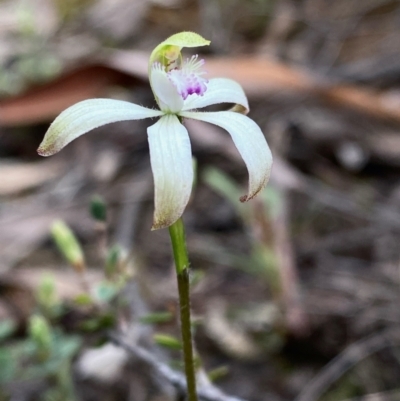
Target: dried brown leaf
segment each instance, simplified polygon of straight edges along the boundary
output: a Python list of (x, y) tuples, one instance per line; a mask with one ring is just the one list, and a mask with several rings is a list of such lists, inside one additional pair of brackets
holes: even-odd
[(0, 102), (0, 125), (5, 126), (25, 125), (49, 121), (67, 107), (79, 101), (100, 96), (111, 86), (125, 84), (127, 80), (132, 82), (132, 77), (128, 76), (122, 72), (112, 68), (102, 65), (95, 64), (86, 66), (65, 74), (56, 80), (45, 85), (34, 87), (17, 97), (6, 99)]
[[(236, 80), (242, 85), (248, 96), (260, 97), (278, 93), (287, 94), (298, 94), (311, 96), (340, 107), (345, 108), (380, 119), (391, 120), (400, 123), (400, 110), (396, 107), (392, 107), (385, 93), (380, 93), (349, 85), (323, 85), (306, 72), (275, 61), (248, 57), (236, 58), (223, 57), (207, 59), (207, 68), (210, 77), (224, 76)], [(63, 75), (57, 80), (43, 86), (34, 88), (18, 97), (4, 100), (0, 103), (0, 124), (4, 126), (11, 125), (28, 124), (50, 120), (67, 107), (78, 101), (93, 97), (99, 96), (111, 86), (116, 85), (124, 85), (130, 87), (134, 87), (138, 79), (143, 80), (147, 79), (147, 54), (140, 52), (133, 52), (115, 51), (109, 55), (106, 60), (89, 65)]]
[(52, 160), (38, 163), (12, 163), (0, 161), (0, 195), (12, 195), (22, 191), (34, 188), (48, 181), (57, 177), (62, 167), (59, 160), (56, 161)]

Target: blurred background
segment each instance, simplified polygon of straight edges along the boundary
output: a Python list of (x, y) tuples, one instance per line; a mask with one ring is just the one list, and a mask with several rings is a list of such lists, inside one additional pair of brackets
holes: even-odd
[(200, 49), (210, 76), (227, 76), (241, 83), (250, 99), (250, 117), (260, 125), (275, 156), (271, 182), (261, 196), (243, 205), (239, 201), (249, 182), (246, 169), (226, 131), (196, 121), (186, 121), (192, 142), (196, 176), (192, 199), (184, 215), (192, 267), (192, 303), (201, 388), (212, 390), (207, 400), (229, 401), (229, 395), (246, 400), (333, 400), (395, 401), (400, 399), (400, 133), (400, 0), (0, 0), (0, 400), (136, 401), (182, 399), (182, 386), (160, 371), (160, 366), (181, 370), (175, 279), (167, 230), (150, 231), (153, 209), (153, 187), (146, 134), (147, 120), (117, 123), (94, 130), (49, 159), (40, 158), (35, 152), (50, 122), (65, 108), (86, 98), (105, 97), (127, 100), (150, 107), (155, 105), (147, 80), (147, 60), (152, 48), (171, 34), (189, 29), (211, 40), (211, 47)]

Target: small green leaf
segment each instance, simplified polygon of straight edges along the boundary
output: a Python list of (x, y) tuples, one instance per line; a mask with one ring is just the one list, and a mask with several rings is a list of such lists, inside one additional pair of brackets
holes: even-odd
[(96, 299), (102, 303), (107, 303), (111, 301), (117, 294), (118, 293), (118, 289), (113, 283), (107, 282), (103, 282), (94, 288), (94, 295)]
[(77, 306), (89, 306), (93, 305), (94, 302), (90, 294), (86, 293), (81, 293), (74, 298), (74, 301)]
[(39, 285), (36, 291), (36, 299), (43, 313), (48, 317), (54, 317), (58, 315), (61, 311), (62, 306), (60, 300), (56, 291), (55, 281), (54, 277), (50, 274), (44, 274), (41, 278)]
[(183, 347), (182, 346), (181, 342), (176, 338), (170, 335), (164, 334), (155, 334), (153, 337), (154, 341), (159, 345), (163, 346), (163, 347), (175, 350), (179, 350)]
[(60, 220), (54, 222), (51, 228), (51, 232), (54, 240), (59, 250), (70, 264), (75, 268), (81, 271), (84, 269), (85, 265), (84, 256), (80, 245), (77, 239), (72, 231), (66, 223)]
[(283, 195), (278, 189), (270, 185), (265, 188), (265, 190), (260, 193), (262, 199), (268, 213), (272, 218), (277, 218), (282, 212), (283, 198), (282, 200)]
[(219, 169), (212, 167), (208, 167), (203, 171), (202, 177), (206, 183), (208, 185), (216, 192), (222, 196), (232, 204), (235, 208), (237, 212), (242, 218), (247, 217), (248, 212), (245, 206), (241, 203), (237, 201), (240, 197), (242, 192), (237, 183), (230, 177), (226, 173)]
[(123, 253), (122, 248), (118, 245), (114, 245), (114, 246), (110, 248), (106, 257), (105, 268), (105, 272), (108, 278), (114, 275), (115, 275), (118, 271), (119, 264)]
[[(12, 349), (3, 347), (4, 348), (0, 348), (0, 384), (6, 383), (16, 379), (17, 363), (15, 356), (12, 351)], [(2, 394), (0, 391), (0, 396)]]
[(222, 366), (220, 366), (207, 372), (207, 375), (210, 380), (210, 381), (214, 382), (226, 376), (229, 372), (229, 367), (224, 365)]
[(34, 342), (37, 348), (38, 355), (42, 360), (46, 360), (50, 356), (52, 348), (52, 331), (50, 325), (44, 317), (40, 315), (32, 315), (29, 321), (29, 333), (30, 337)]
[(0, 322), (0, 341), (5, 339), (9, 337), (16, 331), (17, 325), (16, 321), (10, 318), (6, 318), (1, 321)]
[(99, 196), (97, 195), (92, 198), (90, 205), (90, 210), (91, 214), (94, 219), (95, 220), (102, 223), (105, 223), (107, 218), (107, 208), (106, 204), (103, 199)]
[(148, 314), (140, 318), (140, 322), (144, 324), (152, 324), (163, 323), (171, 321), (173, 314), (170, 312), (158, 312), (154, 313)]
[(113, 327), (115, 323), (115, 317), (113, 314), (109, 313), (103, 313), (105, 314), (88, 319), (81, 323), (79, 327), (83, 330), (87, 332), (94, 332), (105, 329)]
[(76, 353), (81, 345), (82, 341), (78, 336), (74, 335), (61, 335), (56, 337), (55, 344), (55, 357), (59, 363), (68, 359), (72, 358)]

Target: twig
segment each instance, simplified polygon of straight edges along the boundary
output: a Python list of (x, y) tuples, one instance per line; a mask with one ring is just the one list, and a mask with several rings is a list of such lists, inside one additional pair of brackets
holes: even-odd
[(299, 280), (298, 273), (294, 257), (294, 253), (292, 244), (290, 240), (289, 227), (289, 209), (287, 199), (287, 191), (277, 188), (276, 191), (279, 191), (281, 206), (280, 210), (272, 221), (272, 226), (274, 233), (274, 247), (276, 256), (279, 262), (279, 270), (281, 278), (282, 295), (282, 299), (284, 303), (285, 311), (285, 317), (287, 328), (294, 334), (300, 336), (305, 335), (309, 330), (309, 322), (301, 300), (300, 289), (301, 285)]
[(396, 327), (374, 335), (356, 342), (351, 345), (324, 367), (317, 376), (308, 384), (294, 401), (316, 401), (327, 389), (331, 385), (347, 371), (368, 356), (386, 347), (398, 346), (400, 342), (400, 328)]
[[(160, 362), (158, 359), (145, 349), (136, 345), (129, 344), (121, 337), (111, 332), (110, 338), (113, 343), (121, 347), (147, 364), (174, 386), (180, 394), (186, 394), (186, 381), (183, 374), (175, 371), (165, 364)], [(211, 384), (209, 385), (199, 387), (197, 391), (199, 398), (205, 401), (247, 401), (240, 398), (230, 396), (225, 394), (216, 387)]]
[(345, 400), (346, 401), (399, 401), (400, 399), (400, 389), (395, 389), (397, 390), (393, 390), (376, 393), (371, 394), (367, 394), (367, 395), (355, 398), (353, 398)]

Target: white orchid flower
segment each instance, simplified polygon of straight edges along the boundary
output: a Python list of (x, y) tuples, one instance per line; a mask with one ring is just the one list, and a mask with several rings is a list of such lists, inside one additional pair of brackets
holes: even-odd
[(149, 77), (151, 86), (160, 110), (155, 110), (124, 101), (108, 99), (92, 99), (79, 102), (62, 112), (50, 126), (38, 150), (39, 155), (48, 156), (56, 153), (73, 140), (93, 129), (106, 124), (121, 121), (160, 117), (156, 123), (147, 129), (155, 192), (155, 205), (153, 229), (168, 227), (180, 218), (189, 200), (192, 188), (193, 174), (191, 146), (187, 130), (181, 122), (185, 117), (214, 124), (226, 130), (231, 136), (247, 167), (249, 174), (249, 183), (248, 194), (240, 199), (244, 202), (252, 198), (266, 185), (269, 178), (272, 162), (272, 156), (262, 131), (254, 121), (242, 114), (234, 111), (236, 106), (231, 111), (203, 112), (196, 110), (204, 107), (220, 103), (236, 103), (245, 113), (249, 111), (248, 101), (241, 86), (233, 80), (221, 78), (206, 80), (203, 68), (204, 61), (195, 57), (182, 61), (181, 51), (183, 47), (195, 47), (207, 45), (211, 43), (193, 32), (183, 32), (170, 37), (155, 48), (150, 57), (149, 66)]

